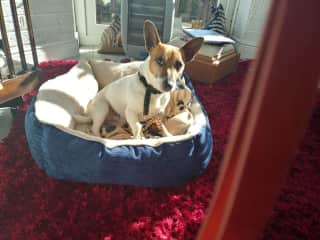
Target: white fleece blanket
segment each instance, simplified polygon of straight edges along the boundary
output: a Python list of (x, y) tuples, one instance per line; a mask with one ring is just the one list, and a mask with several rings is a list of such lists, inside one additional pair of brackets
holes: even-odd
[(144, 139), (113, 140), (94, 136), (86, 133), (87, 126), (82, 129), (80, 128), (74, 129), (77, 125), (72, 116), (75, 114), (82, 114), (90, 100), (97, 94), (98, 90), (111, 82), (116, 80), (123, 76), (137, 72), (139, 66), (142, 62), (134, 62), (123, 64), (104, 61), (81, 61), (65, 74), (61, 75), (42, 84), (39, 90), (35, 103), (35, 115), (40, 122), (47, 124), (52, 125), (65, 132), (82, 138), (87, 140), (96, 141), (102, 143), (108, 147), (114, 147), (124, 145), (144, 145), (157, 146), (165, 142), (174, 142), (188, 139), (197, 134), (206, 123), (206, 119), (199, 103), (194, 97), (190, 109), (193, 115), (193, 121), (186, 134), (176, 136), (156, 138)]

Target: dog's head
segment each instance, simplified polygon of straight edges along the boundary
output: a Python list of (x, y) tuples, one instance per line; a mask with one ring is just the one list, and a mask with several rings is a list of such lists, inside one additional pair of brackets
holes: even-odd
[(184, 84), (182, 76), (186, 62), (191, 61), (202, 45), (203, 43), (203, 38), (195, 38), (186, 43), (183, 47), (179, 48), (166, 44), (162, 43), (161, 41), (155, 24), (148, 20), (144, 24), (144, 32), (145, 46), (149, 53), (149, 65), (148, 67), (151, 74), (148, 80), (150, 84), (161, 91), (170, 91), (175, 88), (176, 88), (177, 84)]

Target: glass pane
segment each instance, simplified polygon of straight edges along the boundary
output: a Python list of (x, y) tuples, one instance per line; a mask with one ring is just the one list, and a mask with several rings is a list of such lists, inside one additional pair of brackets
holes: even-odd
[(193, 19), (197, 19), (200, 17), (199, 14), (199, 7), (200, 3), (204, 2), (208, 2), (209, 1), (191, 0), (179, 0), (177, 1), (176, 2), (176, 11), (177, 11), (176, 15), (180, 17), (181, 17), (183, 22), (189, 22)]
[(108, 24), (110, 23), (112, 18), (111, 17), (113, 13), (119, 14), (120, 12), (120, 0), (96, 0), (96, 23), (99, 24)]

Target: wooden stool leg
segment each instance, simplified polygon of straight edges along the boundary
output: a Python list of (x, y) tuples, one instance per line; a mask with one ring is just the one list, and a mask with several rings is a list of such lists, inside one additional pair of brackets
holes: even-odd
[(2, 82), (2, 89), (0, 89), (0, 104), (4, 103), (17, 97), (22, 96), (34, 89), (38, 87), (42, 81), (42, 75), (40, 71), (32, 71), (34, 72), (30, 72), (23, 74), (22, 74), (12, 79), (7, 79)]

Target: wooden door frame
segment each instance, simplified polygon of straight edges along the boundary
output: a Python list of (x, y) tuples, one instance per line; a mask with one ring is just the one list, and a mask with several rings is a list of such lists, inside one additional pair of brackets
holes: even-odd
[(98, 24), (92, 23), (95, 21), (96, 17), (95, 4), (95, 0), (73, 0), (74, 12), (75, 18), (75, 22), (80, 45), (96, 46), (99, 43), (101, 34), (105, 28), (106, 28), (110, 25), (107, 24), (103, 25), (104, 24)]
[(245, 82), (244, 87), (219, 175), (216, 188), (205, 221), (201, 228), (197, 240), (221, 239), (228, 240), (238, 239), (242, 240), (261, 239), (264, 227), (269, 217), (283, 181), (289, 168), (305, 129), (316, 97), (317, 85), (320, 75), (320, 29), (318, 25), (320, 21), (320, 0), (310, 0), (307, 5), (303, 1), (274, 0), (270, 9), (269, 16), (257, 57)]

